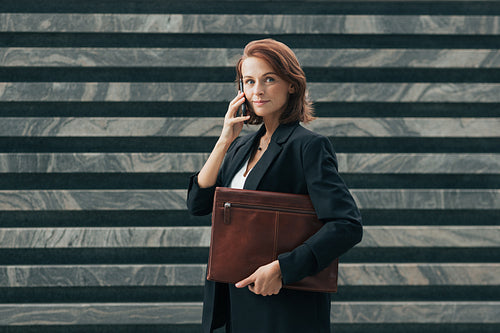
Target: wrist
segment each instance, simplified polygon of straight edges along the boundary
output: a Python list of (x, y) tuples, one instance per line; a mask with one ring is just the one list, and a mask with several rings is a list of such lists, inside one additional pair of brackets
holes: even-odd
[(215, 149), (224, 149), (222, 150), (227, 151), (232, 142), (228, 140), (219, 138), (215, 145)]

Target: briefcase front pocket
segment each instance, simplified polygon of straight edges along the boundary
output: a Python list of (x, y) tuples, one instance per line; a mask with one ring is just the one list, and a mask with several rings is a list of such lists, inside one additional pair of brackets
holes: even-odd
[(234, 205), (228, 207), (228, 203), (224, 203), (225, 207), (219, 206), (215, 208), (219, 212), (214, 212), (219, 218), (212, 222), (217, 225), (212, 227), (211, 243), (207, 278), (214, 281), (231, 283), (235, 283), (249, 276), (258, 268), (264, 264), (269, 263), (275, 259), (277, 242), (276, 236), (277, 218), (275, 212)]

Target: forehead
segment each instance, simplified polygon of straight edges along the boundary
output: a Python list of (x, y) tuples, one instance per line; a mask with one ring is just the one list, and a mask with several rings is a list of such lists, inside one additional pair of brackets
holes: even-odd
[(257, 77), (271, 72), (275, 72), (271, 65), (263, 59), (255, 57), (249, 57), (243, 61), (241, 69), (243, 76), (248, 76)]

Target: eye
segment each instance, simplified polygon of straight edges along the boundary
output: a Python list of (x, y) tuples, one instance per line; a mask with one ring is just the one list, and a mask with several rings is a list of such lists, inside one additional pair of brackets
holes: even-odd
[(276, 80), (272, 77), (267, 77), (266, 80), (266, 82), (273, 82)]
[(254, 84), (254, 80), (252, 79), (247, 79), (245, 82), (245, 84), (249, 85)]

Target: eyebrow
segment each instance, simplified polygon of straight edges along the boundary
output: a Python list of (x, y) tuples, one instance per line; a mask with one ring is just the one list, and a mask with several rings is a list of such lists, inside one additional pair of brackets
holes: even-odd
[[(275, 72), (268, 72), (264, 74), (261, 76), (265, 76), (270, 74), (277, 75)], [(249, 75), (245, 76), (242, 78), (247, 78), (247, 77), (251, 78), (254, 76), (247, 76)]]

